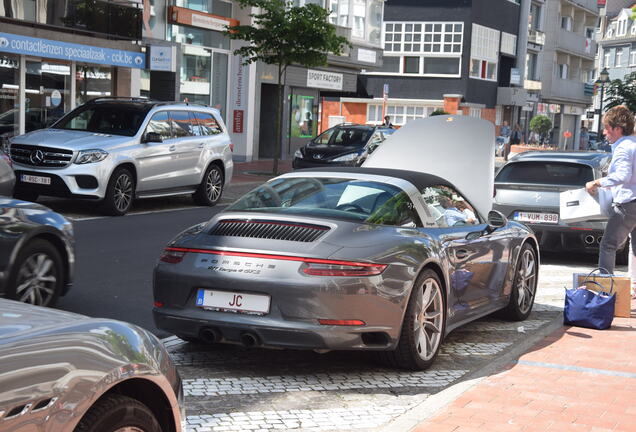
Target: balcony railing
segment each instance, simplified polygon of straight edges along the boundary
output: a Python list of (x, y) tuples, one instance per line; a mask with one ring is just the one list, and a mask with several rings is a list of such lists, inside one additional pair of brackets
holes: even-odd
[(548, 89), (544, 87), (542, 90), (542, 96), (545, 98), (555, 98), (576, 101), (583, 103), (590, 103), (591, 97), (585, 95), (585, 83), (579, 81), (554, 78), (552, 81), (551, 88)]
[(100, 0), (49, 0), (45, 1), (38, 1), (33, 9), (8, 7), (0, 10), (4, 12), (3, 17), (74, 29), (105, 35), (111, 38), (138, 40), (142, 40), (142, 9), (129, 5)]
[(562, 29), (560, 29), (557, 34), (556, 47), (573, 54), (592, 59), (594, 58), (597, 52), (597, 45), (595, 41), (582, 35)]
[(528, 38), (528, 42), (534, 44), (543, 46), (545, 43), (545, 35), (546, 34), (541, 31), (533, 29), (529, 30)]

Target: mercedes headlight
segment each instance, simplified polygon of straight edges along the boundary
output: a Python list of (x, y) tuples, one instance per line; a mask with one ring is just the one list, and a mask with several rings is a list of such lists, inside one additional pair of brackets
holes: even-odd
[(298, 149), (294, 154), (294, 158), (303, 158), (304, 156), (301, 150), (302, 149)]
[(100, 149), (92, 149), (88, 150), (83, 150), (79, 152), (77, 157), (74, 163), (77, 164), (84, 164), (98, 162), (104, 160), (108, 155), (108, 153)]
[(359, 155), (356, 153), (351, 153), (339, 157), (332, 160), (334, 162), (348, 162), (357, 160), (357, 159)]

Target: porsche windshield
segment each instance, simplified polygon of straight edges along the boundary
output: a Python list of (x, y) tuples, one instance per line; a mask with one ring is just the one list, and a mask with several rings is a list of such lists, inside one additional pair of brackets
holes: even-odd
[(244, 196), (227, 209), (227, 211), (252, 211), (342, 219), (386, 225), (399, 225), (416, 224), (417, 220), (412, 204), (407, 194), (395, 186), (378, 182), (336, 178), (299, 178), (289, 177), (274, 180), (255, 189)]

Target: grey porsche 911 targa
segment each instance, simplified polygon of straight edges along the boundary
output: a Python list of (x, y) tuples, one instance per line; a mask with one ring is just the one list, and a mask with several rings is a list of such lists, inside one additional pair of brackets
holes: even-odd
[[(240, 343), (247, 346), (324, 350), (376, 350), (389, 365), (410, 369), (425, 369), (433, 363), (445, 335), (458, 326), (496, 311), (512, 321), (528, 318), (535, 298), (540, 252), (531, 230), (491, 209), (494, 171), (494, 133), (491, 123), (469, 117), (439, 116), (413, 121), (394, 134), (391, 149), (378, 149), (362, 168), (334, 168), (299, 171), (282, 175), (252, 190), (209, 221), (186, 230), (167, 245), (154, 271), (154, 318), (157, 326), (189, 341)], [(428, 150), (422, 137), (445, 138), (449, 144), (447, 149)], [(451, 160), (452, 154), (463, 156)]]

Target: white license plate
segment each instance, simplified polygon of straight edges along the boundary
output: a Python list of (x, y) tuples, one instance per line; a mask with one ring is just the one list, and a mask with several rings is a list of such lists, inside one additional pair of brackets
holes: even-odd
[(21, 174), (21, 181), (27, 183), (50, 185), (51, 183), (51, 178), (47, 177), (39, 176), (27, 175), (23, 174), (22, 176)]
[(210, 308), (218, 310), (231, 311), (242, 313), (261, 314), (268, 314), (270, 306), (270, 296), (266, 295), (250, 294), (238, 292), (220, 291), (215, 290), (199, 289), (197, 295), (196, 305), (205, 308)]
[(559, 215), (554, 213), (523, 212), (515, 212), (514, 216), (514, 220), (522, 222), (534, 223), (557, 224), (559, 221)]

